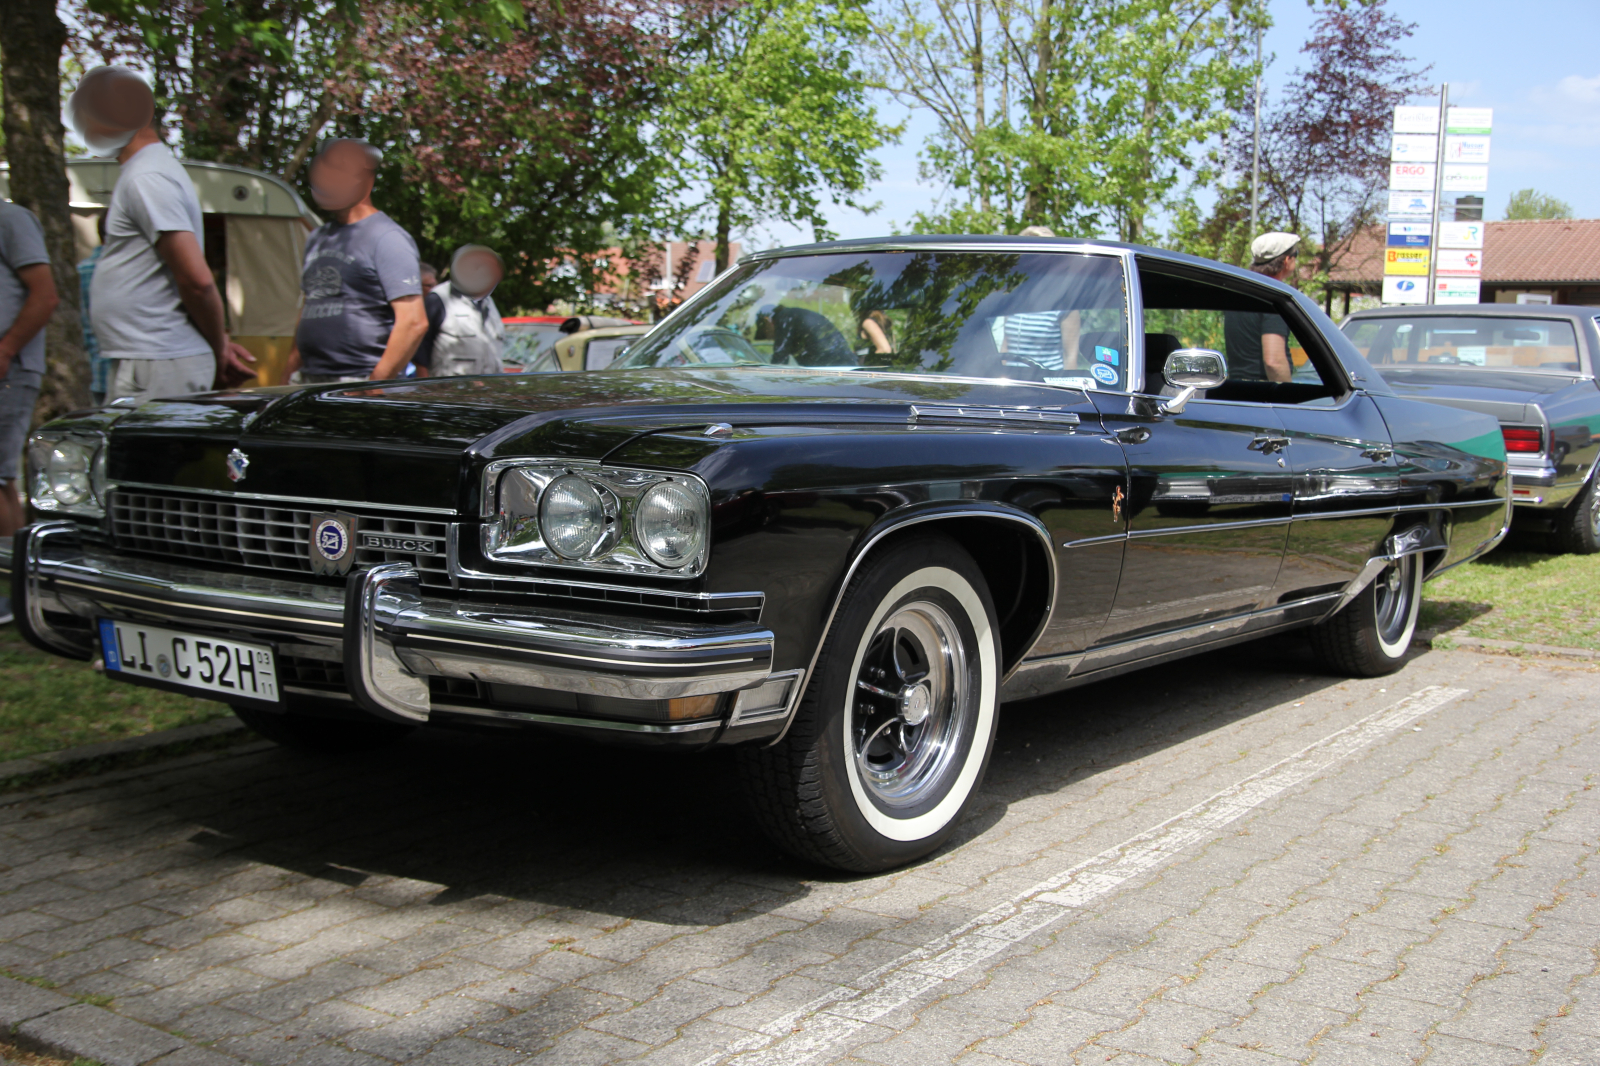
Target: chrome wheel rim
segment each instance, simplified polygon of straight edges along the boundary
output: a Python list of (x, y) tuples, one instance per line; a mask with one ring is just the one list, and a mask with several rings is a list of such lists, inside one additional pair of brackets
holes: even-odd
[(1600, 541), (1600, 485), (1592, 485), (1589, 492), (1588, 511), (1588, 523), (1591, 540)]
[(1375, 580), (1376, 623), (1379, 636), (1385, 644), (1392, 645), (1403, 639), (1411, 621), (1411, 603), (1415, 586), (1413, 577), (1418, 557), (1410, 554), (1394, 562)]
[(956, 624), (946, 609), (925, 600), (904, 604), (883, 620), (868, 640), (852, 694), (851, 739), (854, 747), (853, 763), (860, 782), (874, 800), (891, 809), (916, 806), (938, 790), (955, 758), (960, 735), (973, 709), (966, 690), (967, 658)]

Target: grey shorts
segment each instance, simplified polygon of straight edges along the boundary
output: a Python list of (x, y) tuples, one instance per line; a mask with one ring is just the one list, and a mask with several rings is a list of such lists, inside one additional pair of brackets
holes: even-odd
[(216, 372), (216, 362), (211, 354), (169, 358), (115, 358), (111, 360), (108, 376), (107, 402), (126, 397), (130, 397), (140, 402), (165, 397), (176, 397), (211, 391)]
[(42, 380), (41, 373), (14, 368), (4, 380), (0, 380), (0, 483), (15, 480), (19, 475), (21, 460)]

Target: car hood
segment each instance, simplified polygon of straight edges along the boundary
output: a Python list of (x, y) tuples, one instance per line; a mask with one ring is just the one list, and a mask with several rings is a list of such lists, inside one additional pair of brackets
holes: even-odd
[(254, 389), (147, 403), (118, 419), (113, 430), (109, 475), (115, 482), (235, 493), (455, 509), (466, 506), (467, 471), (494, 457), (531, 455), (600, 459), (643, 434), (726, 421), (734, 425), (894, 420), (903, 423), (910, 405), (1077, 407), (1087, 398), (1077, 390), (1030, 384), (873, 373), (764, 368), (721, 368), (428, 379), (307, 389)]
[(1388, 366), (1380, 368), (1384, 378), (1398, 395), (1492, 415), (1504, 423), (1540, 422), (1539, 407), (1550, 402), (1560, 393), (1575, 386), (1581, 379), (1576, 375), (1435, 367), (1406, 368)]

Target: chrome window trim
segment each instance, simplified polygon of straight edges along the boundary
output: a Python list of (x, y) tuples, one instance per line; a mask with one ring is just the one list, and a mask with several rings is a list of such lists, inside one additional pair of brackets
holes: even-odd
[(460, 513), (455, 509), (334, 499), (281, 496), (129, 481), (119, 481), (109, 484), (108, 493), (124, 488), (158, 492), (195, 494), (265, 503), (276, 503), (313, 509), (359, 509), (363, 508), (454, 517), (459, 517)]

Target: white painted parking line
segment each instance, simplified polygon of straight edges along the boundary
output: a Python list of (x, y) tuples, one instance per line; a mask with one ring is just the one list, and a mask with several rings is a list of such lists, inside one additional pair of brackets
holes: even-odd
[(781, 1016), (701, 1062), (702, 1066), (737, 1058), (739, 1066), (798, 1066), (841, 1050), (840, 1045), (878, 1019), (919, 999), (1015, 943), (1039, 933), (1137, 877), (1149, 873), (1187, 849), (1215, 837), (1220, 830), (1266, 802), (1422, 716), (1467, 693), (1466, 689), (1429, 686), (1312, 744), (1144, 832), (1042, 881), (960, 927), (866, 974), (851, 987), (837, 988)]

